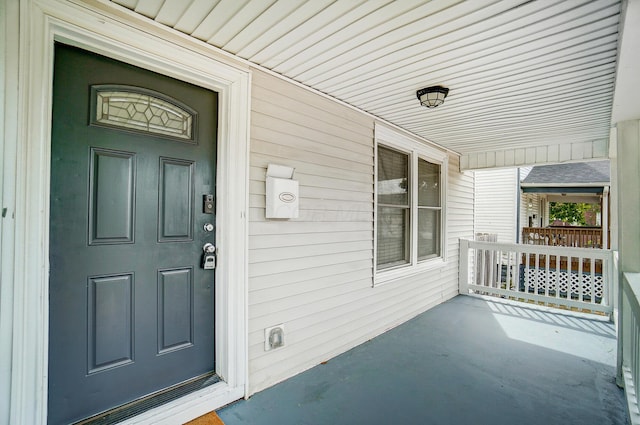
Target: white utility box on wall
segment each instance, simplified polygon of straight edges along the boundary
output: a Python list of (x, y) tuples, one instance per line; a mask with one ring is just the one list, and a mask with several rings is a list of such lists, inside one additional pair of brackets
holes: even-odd
[(283, 219), (298, 218), (299, 202), (298, 197), (299, 186), (298, 181), (293, 180), (293, 176), (294, 168), (286, 166), (273, 164), (269, 164), (267, 169), (266, 178), (266, 218), (276, 218)]

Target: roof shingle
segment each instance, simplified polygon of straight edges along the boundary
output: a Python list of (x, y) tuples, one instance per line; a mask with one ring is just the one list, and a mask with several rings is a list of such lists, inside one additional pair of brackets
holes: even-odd
[(599, 161), (576, 163), (569, 163), (538, 166), (534, 166), (522, 183), (527, 185), (536, 184), (579, 184), (592, 185), (598, 183), (610, 183), (610, 163), (608, 159), (603, 161)]

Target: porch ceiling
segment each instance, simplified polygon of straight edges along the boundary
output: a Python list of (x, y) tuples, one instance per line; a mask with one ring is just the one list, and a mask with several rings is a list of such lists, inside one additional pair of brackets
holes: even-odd
[[(276, 0), (111, 0), (111, 5), (119, 5), (343, 101), (470, 158), (465, 168), (475, 168), (491, 162), (485, 154), (493, 151), (493, 166), (506, 165), (504, 155), (517, 163), (540, 163), (607, 156), (617, 59), (618, 33), (621, 10), (620, 0), (551, 0), (537, 1), (515, 0)], [(442, 85), (451, 89), (444, 105), (432, 110), (420, 107), (415, 90), (432, 85)], [(517, 151), (535, 149), (519, 161)], [(562, 146), (570, 146), (568, 156), (562, 157)], [(575, 154), (575, 146), (580, 146), (579, 158)]]

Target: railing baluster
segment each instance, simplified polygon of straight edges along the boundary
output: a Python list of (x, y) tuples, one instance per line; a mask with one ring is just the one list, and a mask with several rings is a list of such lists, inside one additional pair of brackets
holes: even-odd
[[(471, 268), (473, 263), (473, 258), (470, 261), (471, 251), (476, 251), (469, 246), (469, 241), (465, 239), (460, 239), (460, 252), (461, 258), (459, 275), (460, 283), (459, 293), (466, 295), (470, 294), (469, 293), (469, 286), (470, 282), (475, 282), (475, 280), (469, 280), (471, 276), (474, 279), (473, 272)], [(472, 275), (470, 276), (470, 272)]]
[(486, 266), (488, 267), (488, 284), (487, 286), (491, 287), (495, 287), (494, 268), (496, 251), (494, 250), (489, 250), (491, 251), (487, 251), (489, 255)]
[[(637, 312), (632, 312), (629, 318), (629, 322), (630, 326), (629, 331), (627, 334), (627, 338), (631, 340), (628, 346), (627, 352), (629, 356), (629, 359), (627, 359), (631, 368), (632, 375), (632, 379), (635, 387), (639, 384), (638, 371), (638, 351), (637, 347), (638, 331), (638, 326), (636, 316)], [(637, 403), (640, 401), (636, 390), (635, 401)]]
[(567, 287), (568, 285), (567, 292), (567, 300), (571, 300), (573, 297), (573, 278), (572, 271), (573, 265), (572, 256), (568, 255), (567, 258), (567, 276), (568, 282)]
[(525, 252), (523, 251), (518, 251), (516, 259), (517, 259), (517, 269), (518, 281), (517, 285), (518, 287), (518, 291), (521, 292), (525, 291), (526, 279), (526, 274), (525, 256), (524, 258)]
[(539, 253), (536, 253), (534, 257), (535, 259), (535, 267), (534, 265), (533, 271), (535, 282), (534, 291), (535, 294), (539, 294), (540, 286), (540, 257)]
[[(558, 272), (559, 279), (563, 279), (561, 278), (566, 275), (566, 270), (564, 271), (564, 275), (562, 269), (562, 265), (564, 264), (562, 260), (564, 258), (564, 262), (568, 261), (568, 257), (564, 256), (561, 256), (560, 259), (557, 272)], [(570, 280), (569, 282), (568, 291), (565, 291), (565, 298), (568, 299), (570, 291)]]
[(496, 269), (497, 285), (498, 288), (502, 288), (502, 251), (498, 250), (496, 256), (497, 254), (497, 265)]
[(556, 298), (561, 298), (560, 294), (561, 284), (561, 275), (560, 270), (562, 258), (560, 255), (556, 255), (556, 265), (555, 269), (556, 277)]
[(550, 256), (547, 254), (545, 257), (545, 296), (549, 296), (550, 276), (549, 277), (550, 260)]
[(609, 305), (609, 301), (611, 296), (610, 288), (612, 287), (614, 278), (614, 273), (616, 273), (616, 280), (617, 278), (617, 269), (614, 263), (615, 259), (613, 253), (609, 253), (607, 261), (605, 259), (601, 260), (602, 262), (602, 269), (601, 273), (602, 283), (602, 294), (601, 305)]
[(485, 264), (486, 250), (479, 250), (481, 259), (480, 264), (480, 285), (482, 286), (486, 286), (485, 273)]
[(530, 256), (528, 251), (526, 251), (525, 256), (524, 280), (523, 291), (527, 293), (529, 292), (530, 276), (529, 264), (530, 260)]
[(638, 389), (639, 384), (640, 386), (640, 349), (638, 346), (638, 341), (640, 333), (640, 327), (638, 323), (638, 320), (634, 314), (633, 320), (634, 320), (633, 334), (634, 336), (634, 345), (633, 343), (634, 351), (633, 362), (634, 366), (635, 378), (634, 378), (636, 393), (636, 404), (640, 403), (640, 395)]
[(578, 265), (578, 274), (579, 296), (579, 301), (583, 302), (584, 301), (584, 297), (583, 272), (583, 259), (582, 257), (578, 257), (579, 262)]
[(589, 273), (591, 301), (592, 304), (596, 304), (596, 277), (595, 273), (596, 269), (596, 259), (592, 258), (588, 260), (590, 265), (590, 275)]
[(511, 279), (513, 279), (513, 286), (516, 292), (520, 292), (520, 264), (522, 260), (518, 251), (515, 251), (513, 257), (513, 261), (511, 265), (512, 269), (511, 270)]
[(640, 391), (638, 391), (638, 386), (640, 383), (640, 359), (638, 343), (638, 332), (640, 332), (640, 328), (638, 325), (637, 311), (636, 313), (631, 315), (632, 330), (631, 337), (631, 358), (629, 359), (631, 364), (631, 369), (633, 376), (633, 381), (636, 392), (636, 403), (640, 403)]
[(511, 290), (511, 280), (513, 275), (512, 272), (512, 260), (511, 253), (509, 250), (507, 253), (507, 265), (505, 277), (505, 287), (507, 290)]

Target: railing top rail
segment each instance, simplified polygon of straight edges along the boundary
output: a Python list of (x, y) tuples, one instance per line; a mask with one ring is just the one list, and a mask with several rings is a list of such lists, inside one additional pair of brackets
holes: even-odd
[(545, 227), (535, 226), (524, 226), (523, 229), (533, 229), (537, 230), (541, 229), (548, 230), (546, 229), (557, 231), (601, 231), (603, 227), (599, 226), (549, 226)]
[(603, 240), (605, 234), (601, 227), (569, 227), (560, 226), (556, 227), (522, 227), (522, 240), (532, 244), (541, 245), (545, 245), (575, 247), (583, 247), (593, 249), (601, 249), (603, 244), (607, 241)]
[(608, 259), (612, 258), (612, 251), (608, 249), (600, 249), (596, 250), (589, 248), (582, 248), (558, 246), (523, 244), (515, 244), (495, 242), (491, 242), (468, 240), (470, 248), (499, 251), (508, 251), (517, 252), (525, 254), (541, 254), (565, 256), (604, 259)]

